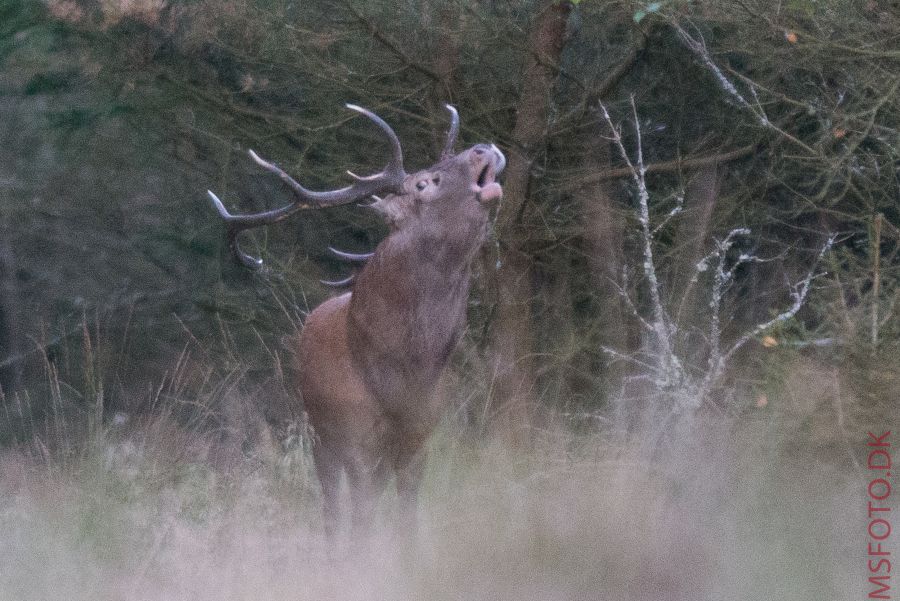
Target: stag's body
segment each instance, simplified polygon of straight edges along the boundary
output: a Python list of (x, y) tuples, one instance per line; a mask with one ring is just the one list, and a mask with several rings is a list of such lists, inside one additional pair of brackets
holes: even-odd
[(314, 450), (317, 472), (323, 489), (327, 530), (332, 533), (337, 523), (337, 500), (341, 469), (346, 471), (353, 499), (355, 529), (361, 535), (371, 520), (372, 506), (393, 472), (405, 521), (415, 522), (415, 501), (425, 457), (424, 444), (441, 417), (442, 401), (434, 389), (464, 328), (472, 258), (483, 240), (486, 218), (483, 212), (446, 211), (445, 219), (415, 219), (386, 237), (359, 275), (352, 293), (333, 298), (319, 306), (307, 319), (300, 342), (298, 382), (304, 404), (317, 438)]
[(260, 263), (239, 249), (236, 236), (245, 229), (278, 221), (300, 209), (348, 203), (383, 191), (390, 194), (375, 204), (391, 223), (391, 234), (381, 242), (356, 279), (352, 292), (327, 300), (308, 316), (299, 341), (296, 387), (315, 433), (314, 459), (323, 494), (326, 533), (332, 538), (337, 528), (341, 474), (346, 473), (351, 490), (354, 536), (364, 537), (372, 522), (374, 505), (391, 476), (395, 475), (405, 531), (415, 530), (417, 496), (425, 460), (425, 443), (441, 417), (443, 401), (435, 389), (464, 328), (472, 262), (485, 237), (490, 206), (503, 192), (495, 180), (506, 160), (494, 145), (478, 145), (454, 156), (452, 150), (459, 123), (452, 107), (453, 122), (442, 160), (431, 168), (409, 175), (403, 171), (400, 144), (393, 132), (380, 118), (358, 107), (350, 107), (369, 116), (389, 135), (395, 155), (384, 171), (336, 192), (309, 192), (275, 166), (250, 153), (259, 165), (280, 176), (293, 190), (297, 199), (293, 205), (255, 215), (231, 216), (212, 192), (210, 196), (229, 228), (227, 236), (238, 259), (252, 267)]

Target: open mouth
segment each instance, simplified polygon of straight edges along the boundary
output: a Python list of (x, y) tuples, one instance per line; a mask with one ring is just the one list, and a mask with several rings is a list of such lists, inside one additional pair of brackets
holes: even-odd
[(481, 171), (477, 179), (477, 184), (479, 188), (483, 187), (486, 184), (494, 181), (494, 176), (491, 172), (492, 165), (486, 165)]
[(483, 165), (478, 173), (475, 185), (479, 187), (483, 187), (489, 184), (495, 183), (497, 177), (504, 168), (506, 164), (506, 159), (503, 154), (495, 145), (480, 145), (474, 149), (474, 160), (483, 161)]
[(493, 144), (488, 147), (484, 145), (480, 145), (474, 149), (473, 160), (484, 161), (472, 185), (472, 189), (478, 201), (482, 203), (500, 199), (502, 195), (502, 188), (496, 180), (497, 176), (504, 168), (506, 164), (505, 155)]

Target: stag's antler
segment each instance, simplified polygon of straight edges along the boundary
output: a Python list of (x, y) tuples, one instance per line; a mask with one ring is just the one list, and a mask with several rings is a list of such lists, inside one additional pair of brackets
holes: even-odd
[(344, 261), (352, 263), (364, 263), (374, 256), (374, 252), (370, 253), (352, 253), (340, 250), (333, 247), (328, 247), (328, 250), (336, 257)]
[(374, 175), (363, 177), (347, 172), (355, 181), (352, 185), (333, 191), (311, 191), (305, 188), (276, 165), (261, 158), (253, 151), (249, 151), (250, 156), (258, 165), (275, 174), (290, 187), (295, 197), (295, 201), (284, 207), (254, 214), (242, 215), (233, 215), (229, 213), (222, 202), (212, 191), (208, 191), (209, 196), (226, 225), (229, 245), (236, 257), (245, 265), (256, 270), (262, 266), (262, 260), (249, 255), (240, 248), (237, 237), (242, 231), (260, 226), (279, 222), (299, 210), (336, 206), (352, 203), (379, 193), (399, 191), (406, 176), (403, 164), (402, 148), (398, 137), (389, 125), (376, 114), (356, 105), (346, 104), (347, 108), (363, 114), (378, 125), (386, 135), (391, 143), (393, 156), (382, 171)]
[(355, 281), (356, 275), (355, 273), (343, 279), (334, 281), (328, 280), (324, 280), (320, 279), (319, 282), (324, 285), (328, 287), (341, 289), (347, 287)]
[[(375, 253), (352, 253), (343, 251), (329, 246), (328, 249), (334, 256), (343, 261), (354, 264), (363, 264), (373, 257)], [(347, 287), (353, 283), (357, 274), (355, 270), (352, 274), (347, 277), (340, 280), (319, 280), (323, 285), (334, 288), (343, 288)]]

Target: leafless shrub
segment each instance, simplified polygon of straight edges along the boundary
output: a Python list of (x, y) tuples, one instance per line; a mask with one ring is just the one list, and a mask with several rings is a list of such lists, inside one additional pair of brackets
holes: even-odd
[(655, 254), (657, 232), (680, 210), (680, 203), (658, 226), (652, 227), (650, 213), (651, 194), (647, 186), (640, 127), (633, 96), (631, 103), (634, 125), (636, 159), (632, 160), (624, 144), (620, 130), (602, 103), (598, 106), (612, 133), (612, 140), (631, 174), (637, 199), (635, 211), (639, 225), (644, 288), (649, 299), (645, 307), (631, 296), (624, 281), (618, 288), (626, 304), (643, 329), (646, 343), (638, 353), (630, 353), (611, 348), (602, 349), (614, 360), (624, 361), (636, 368), (626, 383), (638, 381), (644, 383), (658, 409), (676, 414), (695, 411), (705, 403), (720, 385), (730, 363), (738, 352), (750, 341), (794, 317), (806, 302), (821, 259), (833, 246), (836, 237), (829, 236), (818, 252), (812, 266), (806, 275), (789, 286), (790, 305), (768, 320), (755, 324), (729, 341), (724, 337), (722, 324), (723, 300), (734, 281), (737, 270), (744, 264), (765, 261), (751, 252), (733, 252), (736, 242), (752, 233), (746, 228), (734, 228), (721, 239), (715, 240), (713, 248), (695, 265), (691, 285), (698, 285), (702, 277), (707, 276), (705, 324), (705, 365), (691, 365), (684, 355), (683, 345), (679, 344), (687, 333), (667, 309), (666, 296), (659, 276)]

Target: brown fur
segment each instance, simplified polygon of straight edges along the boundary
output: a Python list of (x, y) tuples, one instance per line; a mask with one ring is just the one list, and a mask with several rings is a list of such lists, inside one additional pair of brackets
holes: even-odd
[(314, 457), (323, 492), (326, 533), (332, 537), (338, 525), (338, 497), (341, 472), (346, 472), (351, 491), (354, 536), (364, 536), (372, 522), (374, 505), (391, 476), (395, 475), (404, 526), (415, 529), (417, 497), (425, 459), (425, 443), (441, 417), (443, 402), (434, 389), (464, 328), (472, 262), (485, 236), (491, 200), (499, 197), (500, 187), (493, 181), (506, 160), (494, 146), (479, 145), (406, 178), (401, 194), (388, 196), (378, 204), (391, 223), (392, 233), (381, 243), (360, 274), (351, 293), (327, 300), (309, 315), (299, 342), (297, 387), (316, 435)]

